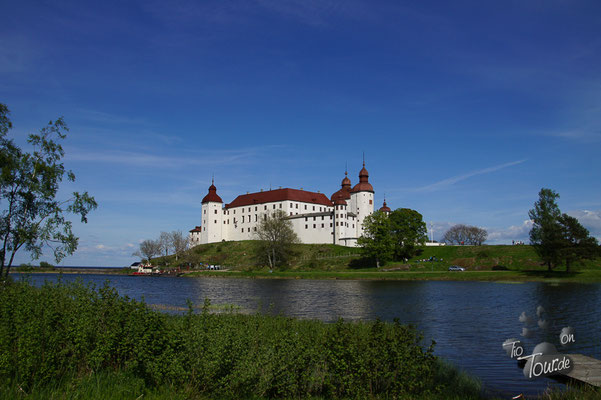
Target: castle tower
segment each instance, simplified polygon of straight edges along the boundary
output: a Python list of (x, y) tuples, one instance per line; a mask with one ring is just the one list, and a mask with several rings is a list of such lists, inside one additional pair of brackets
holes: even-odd
[(363, 167), (359, 174), (359, 183), (356, 184), (351, 191), (351, 210), (349, 210), (357, 215), (357, 229), (356, 236), (359, 237), (363, 235), (363, 219), (374, 212), (374, 189), (368, 180), (369, 174), (365, 167), (365, 161), (363, 161)]
[(222, 200), (217, 194), (217, 190), (214, 184), (214, 179), (208, 190), (208, 194), (202, 199), (201, 214), (202, 220), (200, 240), (202, 244), (207, 243), (220, 242), (223, 237), (222, 231), (223, 227), (223, 213)]
[(386, 213), (384, 214), (389, 215), (391, 211), (391, 210), (387, 205), (385, 197), (384, 196), (383, 206), (378, 210), (381, 212)]
[(334, 239), (333, 243), (340, 245), (346, 245), (346, 242), (341, 239), (349, 237), (348, 236), (349, 229), (347, 228), (348, 222), (348, 205), (344, 198), (344, 193), (338, 193), (333, 196), (334, 198), (333, 202), (334, 206), (334, 214), (333, 225)]

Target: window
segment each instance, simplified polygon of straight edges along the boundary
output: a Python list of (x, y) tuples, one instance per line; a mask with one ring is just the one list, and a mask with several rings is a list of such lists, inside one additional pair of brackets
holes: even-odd
[(244, 228), (241, 228), (241, 232), (243, 233), (244, 232)]
[(223, 224), (226, 224), (226, 221), (224, 219)]
[(293, 203), (290, 203), (290, 208), (293, 208)]
[(305, 221), (307, 222), (308, 221), (308, 217), (305, 217)]
[(321, 220), (323, 221), (324, 220), (324, 216), (321, 216)]
[(249, 207), (248, 210), (248, 212), (251, 212), (251, 207)]
[(253, 230), (256, 231), (257, 231), (257, 227), (254, 227)]
[(322, 222), (321, 227), (322, 228), (324, 228), (324, 224)]
[(308, 229), (308, 225), (306, 223), (305, 228), (306, 229)]
[(273, 205), (273, 209), (276, 209), (276, 205), (274, 203)]
[(313, 228), (315, 229), (316, 228), (316, 224), (313, 224)]
[(243, 217), (242, 215), (242, 223), (244, 223), (245, 219), (244, 215)]
[(297, 205), (296, 203), (295, 208), (298, 209), (298, 204)]
[(206, 210), (207, 209), (203, 210), (203, 214), (206, 214)]
[(336, 226), (339, 226), (339, 222), (336, 222)]
[(293, 212), (290, 212), (290, 216), (294, 215), (293, 214)]
[(233, 214), (237, 213), (236, 212), (236, 210), (233, 210)]
[(257, 211), (257, 206), (255, 206), (255, 211)]
[(265, 204), (264, 209), (265, 210), (267, 210), (267, 206)]
[(317, 220), (316, 219), (315, 215), (313, 218), (313, 221)]
[(373, 200), (370, 199), (369, 202), (370, 205), (373, 204)]
[(280, 203), (279, 206), (280, 210), (282, 207), (282, 203)]
[(217, 220), (214, 220), (214, 223), (217, 224)]
[(259, 215), (255, 214), (255, 222), (259, 221), (258, 220), (258, 216)]
[(206, 231), (206, 227), (203, 227), (203, 231)]
[(304, 209), (307, 210), (307, 205), (304, 205)]
[(312, 210), (315, 211), (315, 206), (314, 207), (313, 205)]
[(332, 222), (331, 224), (330, 222), (330, 228), (334, 227), (333, 226)]
[(215, 208), (214, 213), (217, 214), (218, 212), (217, 208), (216, 210)]

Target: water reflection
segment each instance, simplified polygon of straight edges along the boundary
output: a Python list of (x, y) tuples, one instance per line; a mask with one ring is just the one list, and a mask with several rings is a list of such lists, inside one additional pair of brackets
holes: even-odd
[[(415, 324), (427, 339), (437, 340), (436, 353), (480, 378), (489, 388), (502, 390), (507, 394), (534, 394), (542, 392), (548, 385), (557, 385), (551, 380), (527, 381), (514, 361), (509, 360), (502, 348), (502, 342), (511, 337), (522, 339), (528, 352), (540, 341), (553, 342), (560, 350), (559, 335), (562, 327), (571, 326), (576, 330), (576, 342), (564, 352), (569, 353), (580, 353), (600, 359), (601, 320), (598, 307), (601, 302), (601, 284), (548, 284), (532, 282), (520, 284), (510, 284), (487, 282), (426, 282), (315, 280), (263, 280), (247, 279), (142, 277), (83, 275), (81, 279), (100, 285), (107, 280), (123, 295), (138, 299), (144, 298), (147, 303), (185, 309), (187, 299), (200, 307), (206, 298), (216, 305), (235, 305), (245, 312), (266, 312), (304, 318), (317, 319), (330, 322), (340, 318), (348, 320), (368, 320), (378, 318), (389, 321), (399, 318), (402, 323)], [(532, 337), (526, 338), (520, 336), (524, 324), (518, 320), (522, 311), (533, 317)], [(550, 325), (547, 330), (538, 328), (536, 310), (540, 304), (546, 311), (542, 316)], [(32, 283), (39, 284), (45, 279), (56, 280), (56, 275), (32, 275)], [(62, 279), (66, 281), (76, 279), (75, 275), (65, 275)]]

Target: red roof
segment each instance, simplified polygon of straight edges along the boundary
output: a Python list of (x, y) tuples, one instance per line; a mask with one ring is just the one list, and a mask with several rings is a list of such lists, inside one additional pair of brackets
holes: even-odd
[(217, 195), (216, 190), (217, 190), (213, 183), (212, 184), (209, 188), (209, 193), (203, 198), (201, 203), (214, 202), (222, 203), (222, 199)]
[(386, 201), (384, 199), (383, 206), (378, 210), (380, 211), (390, 213), (391, 211), (391, 210), (387, 205)]
[(201, 228), (200, 226), (196, 226), (195, 228), (189, 231), (190, 232), (201, 232)]
[(368, 182), (368, 178), (369, 176), (368, 172), (365, 167), (364, 163), (362, 168), (359, 174), (360, 182), (355, 185), (351, 191), (351, 193), (359, 192), (363, 191), (374, 192), (373, 186)]
[(295, 201), (307, 203), (320, 204), (318, 205), (332, 206), (332, 202), (322, 193), (319, 193), (307, 191), (288, 188), (282, 188), (284, 189), (279, 189), (242, 195), (239, 195), (232, 203), (226, 204), (225, 208), (230, 208), (267, 203), (283, 201)]

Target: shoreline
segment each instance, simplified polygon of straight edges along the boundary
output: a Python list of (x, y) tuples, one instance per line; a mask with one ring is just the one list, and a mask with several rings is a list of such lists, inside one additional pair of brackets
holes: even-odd
[[(236, 279), (293, 279), (342, 280), (421, 281), (461, 281), (492, 282), (512, 284), (531, 282), (562, 283), (601, 283), (601, 270), (579, 270), (570, 272), (560, 271), (545, 271), (533, 270), (511, 271), (373, 271), (257, 271), (222, 270), (220, 271), (203, 271), (183, 272), (179, 277), (189, 278), (218, 277)], [(114, 268), (88, 270), (84, 268), (64, 270), (33, 270), (25, 271), (11, 270), (10, 274), (26, 275), (26, 274), (115, 275), (130, 276), (121, 269), (112, 269)]]

